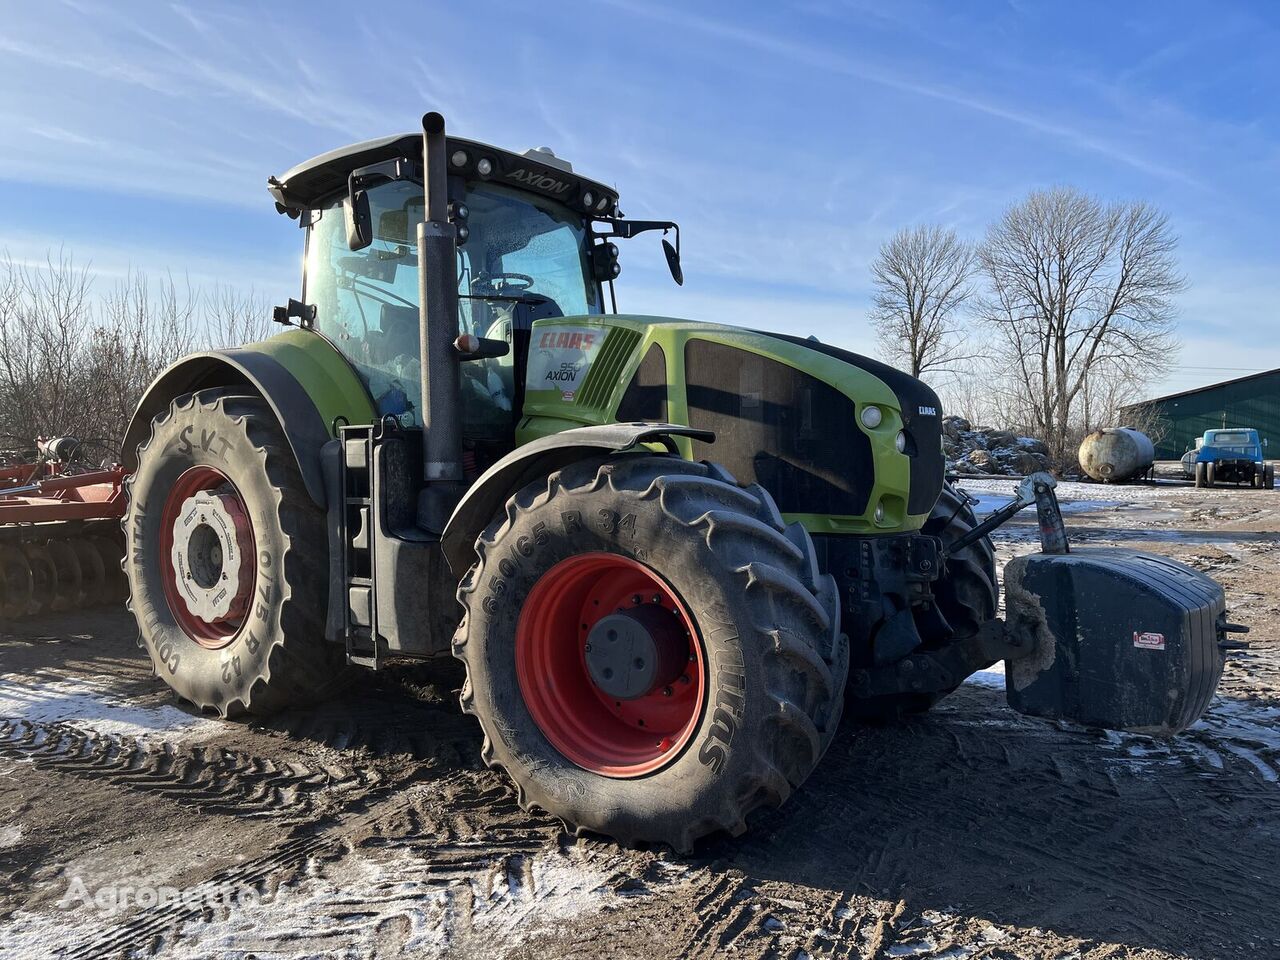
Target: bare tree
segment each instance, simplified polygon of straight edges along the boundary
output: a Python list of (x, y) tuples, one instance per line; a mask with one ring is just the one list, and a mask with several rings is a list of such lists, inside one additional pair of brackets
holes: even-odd
[[(1173, 256), (1177, 242), (1163, 213), (1143, 202), (1105, 204), (1070, 187), (1033, 193), (1010, 209), (989, 229), (978, 258), (989, 288), (979, 312), (996, 335), (996, 346), (1015, 375), (1033, 429), (1047, 442), (1057, 461), (1064, 462), (1074, 434), (1093, 427), (1100, 406), (1113, 416), (1122, 384), (1144, 384), (1158, 378), (1176, 356), (1173, 298), (1185, 286)], [(1109, 395), (1110, 403), (1096, 403)]]
[(954, 231), (933, 225), (902, 229), (881, 248), (872, 268), (876, 291), (871, 320), (886, 356), (908, 368), (913, 377), (944, 369), (968, 358), (957, 322), (957, 313), (972, 294), (971, 281), (976, 261), (972, 247), (959, 239)]

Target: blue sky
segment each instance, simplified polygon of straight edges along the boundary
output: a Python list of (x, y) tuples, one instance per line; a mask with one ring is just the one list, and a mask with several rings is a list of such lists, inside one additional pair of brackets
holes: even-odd
[(1038, 187), (1069, 183), (1107, 199), (1150, 199), (1171, 217), (1190, 289), (1179, 298), (1184, 349), (1175, 372), (1152, 391), (1181, 389), (1280, 363), (1280, 4), (949, 2), (829, 0), (787, 4), (614, 0), (582, 4), (474, 3), (122, 3), (48, 2), (7, 5), (0, 46), (0, 245), (19, 259), (38, 259), (60, 244), (108, 278), (131, 268), (251, 287), (279, 302), (297, 290), (302, 236), (293, 223), (273, 213), (265, 177), (342, 143), (415, 128), (424, 109), (441, 109), (454, 133), (518, 149), (546, 143), (588, 175), (617, 184), (628, 216), (667, 216), (682, 222), (686, 286), (673, 287), (651, 236), (624, 248), (620, 308), (737, 323), (808, 334), (870, 353), (868, 264), (882, 241), (904, 224), (940, 221), (975, 239), (1006, 205)]

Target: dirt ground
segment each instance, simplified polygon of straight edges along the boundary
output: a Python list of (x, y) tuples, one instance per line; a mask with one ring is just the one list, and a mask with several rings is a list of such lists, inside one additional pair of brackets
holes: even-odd
[[(1020, 717), (1005, 706), (999, 670), (978, 674), (928, 715), (884, 728), (847, 723), (816, 773), (782, 810), (757, 817), (746, 837), (710, 839), (690, 858), (572, 838), (549, 819), (523, 814), (502, 777), (480, 767), (478, 727), (456, 707), (459, 674), (452, 664), (398, 667), (366, 677), (335, 703), (246, 725), (193, 716), (173, 700), (134, 645), (134, 626), (123, 610), (92, 611), (0, 625), (0, 957), (384, 957), (404, 954), (497, 958), (655, 957), (1072, 958), (1280, 957), (1280, 647), (1274, 627), (1280, 604), (1280, 492), (1064, 484), (1060, 491), (1074, 541), (1149, 549), (1193, 564), (1226, 586), (1232, 619), (1252, 627), (1250, 650), (1231, 655), (1217, 699), (1199, 725), (1169, 742)], [(1024, 514), (996, 537), (1001, 559), (1035, 548), (1034, 519)], [(1012, 484), (990, 479), (966, 484), (991, 509)], [(141, 893), (167, 887), (191, 895), (156, 907)], [(121, 910), (100, 894), (130, 886), (140, 892)]]

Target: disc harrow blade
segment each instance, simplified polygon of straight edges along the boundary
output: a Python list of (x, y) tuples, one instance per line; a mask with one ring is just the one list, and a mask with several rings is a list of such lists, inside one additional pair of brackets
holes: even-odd
[(62, 611), (74, 608), (80, 605), (83, 599), (82, 574), (78, 556), (66, 540), (49, 540), (46, 546), (55, 565), (56, 577), (56, 588), (53, 609)]
[(109, 598), (104, 560), (98, 550), (85, 539), (77, 538), (66, 541), (76, 556), (81, 574), (81, 592), (78, 605), (91, 606), (107, 602)]
[(31, 575), (31, 588), (26, 613), (33, 616), (54, 609), (54, 604), (57, 598), (58, 584), (56, 564), (46, 544), (31, 542), (22, 545), (22, 551)]
[(32, 603), (33, 589), (33, 575), (25, 554), (16, 544), (0, 544), (0, 618), (15, 619), (26, 615)]
[(124, 553), (123, 546), (118, 540), (103, 536), (91, 537), (88, 542), (98, 553), (103, 564), (104, 580), (102, 595), (102, 603), (122, 604), (127, 595), (127, 583), (122, 567)]

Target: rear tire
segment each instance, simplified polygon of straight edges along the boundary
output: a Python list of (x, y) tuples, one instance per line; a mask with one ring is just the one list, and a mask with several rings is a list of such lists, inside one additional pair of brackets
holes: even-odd
[(1199, 488), (1203, 488), (1207, 486), (1206, 469), (1206, 463), (1202, 462), (1196, 462), (1194, 469), (1194, 475), (1195, 487)]
[(1215, 485), (1216, 477), (1216, 465), (1212, 462), (1205, 463), (1205, 486), (1212, 489)]
[[(343, 649), (323, 639), (328, 581), (326, 516), (308, 497), (294, 457), (268, 405), (260, 397), (240, 395), (228, 389), (212, 389), (179, 397), (153, 423), (150, 438), (138, 448), (138, 468), (127, 482), (129, 501), (124, 522), (130, 605), (155, 671), (177, 694), (203, 710), (226, 716), (273, 713), (287, 706), (319, 700), (341, 687), (347, 676)], [(241, 591), (243, 615), (213, 627), (184, 606), (165, 530), (172, 530), (175, 503), (188, 477), (198, 474), (225, 477), (226, 486), (240, 502), (251, 533), (240, 566), (252, 587)]]
[[(812, 543), (802, 526), (785, 527), (771, 497), (760, 486), (741, 487), (719, 467), (661, 456), (627, 455), (578, 463), (520, 490), (475, 544), (479, 557), (457, 592), (466, 612), (452, 652), (467, 666), (462, 708), (478, 718), (485, 735), (482, 757), (488, 765), (503, 768), (516, 784), (522, 808), (542, 808), (578, 832), (603, 833), (625, 843), (663, 843), (687, 852), (697, 839), (719, 830), (741, 834), (752, 810), (780, 805), (809, 775), (831, 742), (840, 718), (848, 663), (847, 639), (839, 632), (839, 605), (834, 580), (819, 573)], [(626, 717), (624, 704), (585, 681), (593, 590), (608, 598), (605, 582), (570, 591), (574, 569), (588, 562), (634, 568), (655, 578), (655, 595), (673, 598), (692, 626), (687, 673), (700, 692), (685, 727), (654, 743), (652, 756), (636, 754), (636, 719)], [(530, 634), (526, 620), (554, 601), (574, 613), (555, 631), (550, 650), (578, 649), (539, 688), (524, 652), (544, 634)], [(554, 716), (567, 700), (575, 705), (562, 722)], [(547, 588), (564, 583), (563, 594)]]
[[(922, 650), (938, 649), (952, 642), (974, 636), (985, 622), (995, 618), (998, 609), (999, 591), (993, 544), (989, 537), (984, 537), (957, 555), (948, 558), (941, 576), (933, 585), (934, 600), (951, 628), (951, 632), (932, 633), (922, 625)], [(958, 684), (945, 690), (926, 693), (905, 693), (864, 698), (849, 698), (846, 708), (850, 714), (864, 720), (885, 721), (924, 712), (958, 688)], [(975, 527), (978, 521), (967, 501), (951, 483), (944, 483), (942, 491), (921, 533), (939, 537), (946, 547)]]

